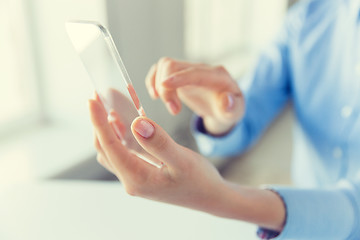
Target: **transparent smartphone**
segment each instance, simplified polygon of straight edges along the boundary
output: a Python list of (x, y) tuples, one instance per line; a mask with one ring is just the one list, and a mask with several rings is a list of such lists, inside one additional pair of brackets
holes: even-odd
[[(113, 41), (109, 31), (99, 23), (90, 21), (67, 21), (66, 26), (67, 32), (91, 79), (94, 87), (109, 116), (109, 119), (115, 132), (124, 145), (135, 154), (147, 162), (157, 167), (162, 167), (162, 163), (145, 151), (137, 142), (131, 132), (131, 124), (134, 119), (139, 116), (145, 116), (145, 112), (134, 89), (131, 81), (120, 56)], [(118, 121), (110, 121), (116, 119)]]

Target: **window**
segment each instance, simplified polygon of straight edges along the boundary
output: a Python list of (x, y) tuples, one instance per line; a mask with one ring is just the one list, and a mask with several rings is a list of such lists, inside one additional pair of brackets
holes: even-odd
[(105, 1), (101, 0), (90, 1), (86, 0), (29, 1), (25, 0), (0, 0), (0, 168), (0, 184), (46, 178), (51, 177), (69, 168), (94, 156), (91, 128), (85, 101), (91, 96), (92, 88), (87, 75), (66, 34), (64, 23), (70, 19), (90, 19), (106, 23)]
[(19, 0), (6, 0), (0, 2), (0, 27), (1, 31), (0, 38), (0, 64), (1, 68), (0, 75), (0, 136), (11, 129), (16, 128), (23, 124), (33, 121), (39, 113), (39, 108), (36, 96), (35, 81), (33, 64), (34, 60), (32, 58), (29, 46), (30, 44), (30, 39), (28, 35), (28, 28), (26, 25), (26, 20), (23, 3)]

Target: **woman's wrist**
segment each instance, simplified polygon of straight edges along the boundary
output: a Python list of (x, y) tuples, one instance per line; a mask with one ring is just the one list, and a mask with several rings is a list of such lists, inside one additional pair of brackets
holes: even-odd
[(233, 128), (235, 125), (236, 124), (232, 122), (226, 123), (222, 123), (212, 118), (208, 117), (204, 117), (203, 119), (203, 123), (205, 128), (208, 133), (214, 136), (223, 136), (230, 132)]
[(222, 192), (221, 199), (218, 203), (222, 205), (217, 207), (217, 212), (215, 215), (226, 218), (230, 218), (253, 223), (265, 228), (278, 231), (282, 231), (286, 216), (286, 211), (282, 199), (275, 193), (269, 190), (246, 187), (238, 185), (225, 181), (224, 184), (224, 188)]

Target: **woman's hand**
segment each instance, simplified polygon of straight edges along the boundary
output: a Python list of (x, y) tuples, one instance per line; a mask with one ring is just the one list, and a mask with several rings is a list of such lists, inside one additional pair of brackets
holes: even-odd
[(175, 143), (162, 128), (150, 119), (143, 117), (138, 118), (131, 124), (132, 132), (135, 138), (138, 142), (145, 150), (164, 164), (162, 168), (157, 168), (149, 164), (128, 150), (121, 142), (114, 132), (112, 127), (107, 120), (107, 115), (104, 108), (99, 100), (89, 100), (89, 106), (91, 115), (91, 119), (95, 129), (95, 146), (98, 152), (98, 160), (101, 164), (118, 177), (129, 194), (159, 201), (175, 204), (216, 214), (216, 208), (222, 200), (222, 192), (225, 188), (225, 183), (215, 168), (205, 159), (200, 155)]
[(167, 107), (170, 113), (175, 115), (179, 113), (181, 109), (181, 102), (185, 103), (190, 109), (203, 118), (206, 130), (215, 135), (220, 135), (225, 133), (231, 129), (239, 119), (241, 119), (244, 113), (244, 101), (242, 93), (237, 84), (223, 66), (218, 66), (215, 67), (203, 64), (198, 64), (183, 62), (168, 58), (161, 58), (150, 70), (146, 78), (146, 85), (150, 95), (155, 99), (160, 97)]
[(281, 200), (276, 194), (270, 191), (243, 187), (226, 182), (209, 162), (200, 155), (175, 143), (162, 128), (150, 119), (143, 117), (139, 117), (134, 120), (131, 126), (132, 133), (138, 143), (142, 146), (144, 150), (163, 163), (163, 167), (158, 168), (146, 162), (128, 150), (117, 136), (107, 118), (107, 114), (99, 99), (89, 101), (90, 113), (95, 132), (95, 146), (98, 152), (98, 162), (117, 176), (129, 194), (159, 201), (178, 205), (206, 212), (218, 216), (237, 219), (254, 223), (270, 229), (281, 230), (285, 217), (285, 209)]

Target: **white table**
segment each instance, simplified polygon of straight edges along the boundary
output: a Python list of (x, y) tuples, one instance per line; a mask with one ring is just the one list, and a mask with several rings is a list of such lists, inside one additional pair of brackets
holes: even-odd
[(223, 239), (228, 240), (248, 240), (257, 239), (255, 235), (256, 226), (238, 221), (219, 218), (203, 213), (183, 208), (133, 197), (127, 195), (118, 182), (92, 182), (70, 181), (49, 181), (45, 182), (22, 184), (16, 186), (0, 188), (0, 240), (110, 240), (141, 240), (145, 239), (164, 240), (182, 240), (186, 239), (207, 240)]

